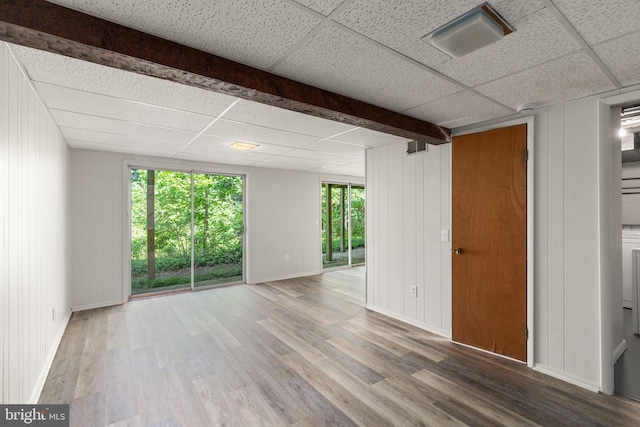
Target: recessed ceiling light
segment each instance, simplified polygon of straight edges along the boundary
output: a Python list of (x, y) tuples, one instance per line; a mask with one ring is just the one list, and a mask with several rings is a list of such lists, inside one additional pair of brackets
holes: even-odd
[(231, 148), (238, 150), (242, 150), (247, 151), (252, 150), (258, 147), (258, 146), (259, 145), (250, 143), (242, 142), (234, 142), (231, 146)]
[(454, 58), (458, 58), (480, 49), (500, 40), (506, 35), (512, 33), (513, 29), (488, 3), (484, 3), (436, 30), (423, 38), (429, 40), (433, 46)]

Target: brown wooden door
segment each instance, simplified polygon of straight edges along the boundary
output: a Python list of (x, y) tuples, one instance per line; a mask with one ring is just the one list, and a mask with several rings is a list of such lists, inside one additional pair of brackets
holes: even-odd
[(452, 248), (461, 248), (461, 254), (452, 253), (452, 328), (453, 340), (526, 362), (526, 175), (526, 124), (511, 127), (455, 137), (452, 143)]

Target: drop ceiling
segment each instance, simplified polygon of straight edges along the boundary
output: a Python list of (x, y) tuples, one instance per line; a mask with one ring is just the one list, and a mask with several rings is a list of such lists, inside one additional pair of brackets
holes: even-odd
[[(532, 0), (528, 1), (496, 0), (489, 2), (516, 30), (495, 44), (453, 60), (421, 38), (483, 2), (467, 0), (270, 0), (174, 1), (58, 0), (54, 3), (330, 91), (450, 128), (513, 115), (521, 103), (542, 106), (640, 84), (640, 9), (637, 0)], [(18, 46), (12, 48), (71, 147), (252, 166), (363, 176), (365, 149), (407, 140), (406, 139), (153, 78)], [(256, 143), (259, 147), (249, 152), (234, 151), (229, 146), (236, 141)]]

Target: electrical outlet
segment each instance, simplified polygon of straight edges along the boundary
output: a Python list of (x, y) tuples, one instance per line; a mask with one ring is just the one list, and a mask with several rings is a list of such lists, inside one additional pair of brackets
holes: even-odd
[(55, 321), (55, 308), (52, 308), (52, 321)]
[(414, 297), (417, 297), (417, 286), (415, 285), (411, 285), (410, 288), (410, 295)]
[(285, 261), (289, 261), (290, 259), (289, 254), (286, 254), (285, 257)]

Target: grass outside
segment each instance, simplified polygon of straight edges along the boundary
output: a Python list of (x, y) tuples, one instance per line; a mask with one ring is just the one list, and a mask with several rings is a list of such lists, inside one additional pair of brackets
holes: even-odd
[[(323, 268), (329, 268), (341, 266), (348, 265), (348, 251), (341, 252), (333, 251), (333, 261), (327, 261), (325, 252), (323, 252)], [(365, 262), (365, 247), (352, 248), (352, 264), (361, 264)]]
[[(177, 270), (158, 272), (154, 280), (149, 281), (146, 274), (140, 274), (132, 277), (132, 294), (137, 294), (167, 290), (178, 289), (190, 286), (191, 278), (191, 268), (182, 268)], [(242, 263), (234, 263), (210, 266), (204, 266), (196, 267), (194, 273), (194, 280), (195, 286), (203, 286), (238, 281), (242, 280)]]

